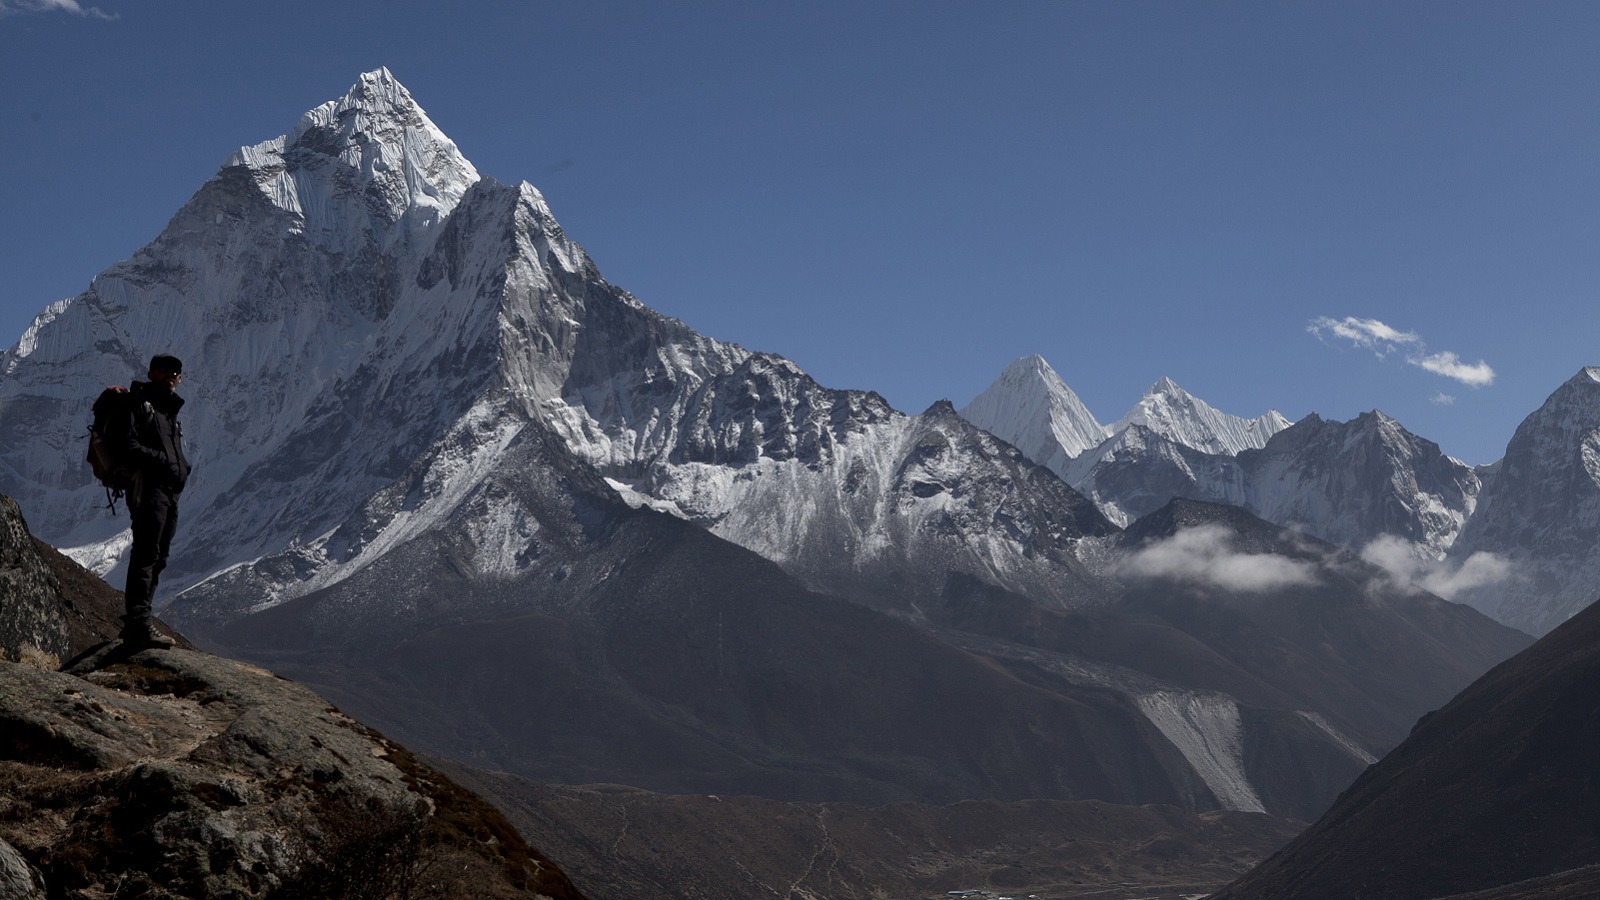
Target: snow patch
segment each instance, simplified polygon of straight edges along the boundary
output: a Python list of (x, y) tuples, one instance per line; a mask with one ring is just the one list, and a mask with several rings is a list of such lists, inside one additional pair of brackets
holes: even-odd
[(132, 543), (131, 526), (105, 540), (77, 547), (63, 548), (61, 552), (89, 571), (104, 579), (111, 575), (113, 571), (124, 558)]
[(638, 484), (632, 484), (608, 477), (604, 480), (613, 488), (627, 505), (634, 509), (647, 508), (685, 519), (692, 518), (674, 502), (657, 498), (639, 489)]

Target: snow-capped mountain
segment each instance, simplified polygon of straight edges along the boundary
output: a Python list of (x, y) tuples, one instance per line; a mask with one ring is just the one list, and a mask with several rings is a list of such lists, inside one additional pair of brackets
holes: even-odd
[[(607, 283), (532, 186), (481, 178), (386, 70), (376, 71), (277, 139), (234, 153), (151, 244), (97, 278), (86, 293), (48, 308), (0, 363), (0, 491), (15, 495), (37, 534), (106, 569), (125, 549), (124, 522), (101, 513), (79, 447), (90, 401), (104, 383), (126, 382), (157, 351), (185, 359), (186, 440), (196, 468), (159, 604), (194, 635), (264, 655), (423, 746), (498, 758), (544, 778), (617, 781), (633, 770), (661, 789), (869, 799), (1067, 796), (1312, 813), (1424, 711), (1517, 646), (1518, 637), (1470, 611), (1389, 589), (1374, 573), (1252, 521), (1259, 546), (1302, 554), (1284, 565), (1322, 586), (1256, 602), (1244, 622), (1213, 585), (1174, 575), (1133, 590), (1118, 579), (1119, 529), (1069, 484), (942, 402), (913, 417), (870, 393), (825, 389), (787, 360), (703, 336)], [(1205, 459), (1237, 460), (1178, 443), (1254, 440), (1274, 422), (1234, 422), (1165, 383), (1118, 435)], [(1043, 410), (1092, 439), (1094, 422), (1048, 383), (1046, 394), (1011, 410)], [(1412, 623), (1374, 654), (1370, 630), (1398, 619)], [(1205, 617), (1239, 623), (1248, 638), (1226, 646)], [(1302, 627), (1301, 618), (1348, 623), (1338, 634)], [(1202, 566), (1240, 554), (1213, 540)], [(1459, 640), (1414, 642), (1445, 631)]]
[(1274, 410), (1251, 420), (1219, 412), (1165, 378), (1158, 381), (1122, 419), (1105, 429), (1107, 437), (1096, 445), (1072, 452), (1046, 435), (1040, 404), (1006, 400), (1007, 396), (1036, 397), (1053, 378), (1052, 395), (1074, 396), (1041, 359), (1021, 376), (1017, 364), (986, 390), (984, 406), (970, 405), (974, 421), (1008, 440), (1015, 436), (1032, 459), (1050, 467), (1095, 502), (1111, 521), (1123, 526), (1179, 497), (1240, 505), (1277, 524), (1300, 529), (1328, 541), (1357, 550), (1384, 534), (1406, 540), (1417, 558), (1440, 560), (1474, 508), (1481, 480), (1471, 468), (1441, 453), (1437, 445), (1409, 433), (1396, 421), (1375, 410), (1347, 423), (1328, 422), (1314, 415), (1293, 425)]
[(1291, 424), (1274, 410), (1251, 420), (1220, 412), (1182, 389), (1170, 378), (1159, 379), (1122, 418), (1108, 426), (1100, 424), (1045, 360), (1036, 355), (1015, 360), (990, 386), (959, 411), (964, 418), (1018, 447), (1030, 459), (1065, 476), (1074, 460), (1080, 460), (1077, 469), (1087, 471), (1082, 458), (1134, 426), (1203, 453), (1235, 455), (1245, 449), (1262, 447), (1271, 436)]
[(1107, 440), (1070, 460), (1059, 471), (1069, 482), (1092, 499), (1111, 520), (1123, 526), (1179, 497), (1240, 504), (1245, 502), (1241, 481), (1230, 460), (1242, 451), (1261, 448), (1274, 435), (1288, 426), (1288, 421), (1274, 410), (1251, 420), (1222, 413), (1182, 389), (1168, 377), (1154, 383), (1129, 412), (1109, 428)]
[(1030, 459), (1059, 473), (1067, 462), (1103, 442), (1112, 432), (1097, 421), (1076, 395), (1042, 357), (1035, 355), (1017, 359), (987, 388), (959, 411), (963, 418), (1011, 443)]
[(1374, 410), (1347, 422), (1328, 421), (1312, 414), (1272, 438), (1262, 449), (1243, 452), (1237, 458), (1244, 482), (1243, 504), (1271, 522), (1299, 529), (1346, 548), (1361, 549), (1379, 536), (1396, 536), (1409, 544), (1417, 558), (1441, 560), (1474, 510), (1481, 485), (1474, 469), (1444, 454), (1437, 444), (1410, 433), (1393, 418)]
[[(636, 501), (685, 517), (784, 564), (816, 587), (882, 602), (936, 588), (951, 567), (1068, 605), (1098, 597), (1074, 554), (1078, 539), (1110, 529), (1091, 505), (953, 415), (905, 416), (871, 394), (825, 390), (786, 360), (703, 337), (605, 282), (580, 248), (567, 239), (536, 189), (483, 180), (385, 69), (366, 75), (345, 97), (312, 110), (286, 136), (235, 152), (151, 245), (96, 279), (87, 293), (48, 309), (4, 360), (0, 457), (9, 465), (4, 487), (35, 513), (35, 530), (103, 571), (126, 548), (119, 522), (94, 511), (100, 496), (72, 450), (97, 384), (125, 382), (153, 352), (173, 352), (186, 361), (186, 438), (200, 475), (184, 499), (185, 521), (164, 584), (180, 589), (231, 566), (267, 558), (288, 560), (255, 605), (275, 603), (330, 585), (453, 514), (531, 418), (546, 422), (583, 458)], [(416, 493), (376, 506), (370, 499), (425, 468)], [(515, 523), (495, 523), (509, 541), (519, 534)]]
[(1534, 634), (1545, 634), (1600, 597), (1600, 367), (1586, 367), (1554, 391), (1542, 406), (1520, 423), (1493, 475), (1486, 481), (1476, 509), (1449, 553), (1458, 564), (1481, 552), (1493, 553), (1510, 562), (1513, 577), (1508, 581), (1465, 591), (1462, 598), (1500, 620)]
[[(1225, 486), (1232, 478), (1227, 460), (1202, 461), (1203, 456), (1232, 457), (1247, 449), (1259, 448), (1290, 422), (1274, 410), (1251, 420), (1220, 412), (1187, 392), (1169, 378), (1159, 379), (1124, 416), (1108, 427), (1099, 424), (1060, 377), (1041, 357), (1020, 358), (961, 412), (964, 418), (1018, 447), (1030, 459), (1052, 470), (1095, 501), (1108, 518), (1122, 526), (1178, 496), (1242, 503), (1242, 494)], [(1218, 470), (1201, 475), (1195, 469)], [(1197, 489), (1192, 485), (1203, 481), (1206, 487)]]
[[(186, 363), (184, 426), (189, 455), (200, 473), (184, 496), (185, 524), (167, 578), (174, 588), (321, 531), (359, 500), (391, 481), (489, 386), (493, 369), (463, 364), (493, 348), (499, 330), (493, 306), (440, 302), (444, 290), (424, 277), (458, 258), (463, 266), (482, 265), (482, 256), (453, 255), (446, 222), (482, 215), (483, 206), (507, 206), (506, 189), (481, 188), (461, 216), (451, 218), (480, 177), (385, 69), (363, 76), (345, 97), (310, 110), (287, 136), (235, 152), (152, 243), (97, 277), (86, 293), (50, 306), (0, 361), (0, 450), (5, 488), (27, 508), (37, 533), (102, 571), (126, 548), (126, 520), (103, 512), (104, 496), (80, 463), (87, 398), (101, 387), (141, 377), (153, 353), (173, 352)], [(497, 275), (482, 269), (451, 274), (483, 284)]]
[(1210, 454), (1236, 455), (1245, 450), (1263, 447), (1272, 435), (1288, 427), (1291, 423), (1274, 409), (1254, 419), (1245, 419), (1220, 412), (1182, 389), (1172, 379), (1163, 377), (1148, 390), (1128, 413), (1108, 429), (1112, 435), (1137, 425), (1184, 446)]

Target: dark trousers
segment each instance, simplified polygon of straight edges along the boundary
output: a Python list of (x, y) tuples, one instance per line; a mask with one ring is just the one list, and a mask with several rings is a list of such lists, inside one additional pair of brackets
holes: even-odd
[(130, 505), (132, 520), (132, 545), (125, 591), (125, 620), (131, 622), (150, 617), (152, 611), (152, 600), (162, 571), (166, 565), (170, 546), (178, 520), (177, 496), (166, 490), (155, 488), (144, 490), (137, 504)]

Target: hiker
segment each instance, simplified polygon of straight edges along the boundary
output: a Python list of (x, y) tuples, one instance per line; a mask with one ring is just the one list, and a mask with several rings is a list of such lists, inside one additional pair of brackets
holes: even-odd
[(185, 401), (175, 391), (182, 378), (182, 362), (175, 356), (161, 354), (152, 357), (146, 382), (133, 381), (129, 391), (131, 401), (113, 439), (117, 453), (133, 471), (132, 484), (127, 495), (132, 521), (132, 542), (125, 591), (125, 614), (121, 636), (124, 643), (147, 646), (171, 646), (174, 642), (156, 628), (152, 618), (152, 599), (162, 571), (165, 567), (178, 518), (178, 498), (192, 469), (183, 452), (181, 427), (176, 418)]

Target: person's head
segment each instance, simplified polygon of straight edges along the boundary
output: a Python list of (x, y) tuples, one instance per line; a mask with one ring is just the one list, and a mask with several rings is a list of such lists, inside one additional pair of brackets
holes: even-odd
[(167, 354), (158, 354), (151, 359), (148, 375), (149, 380), (153, 383), (168, 390), (174, 390), (181, 379), (182, 363), (177, 357)]

